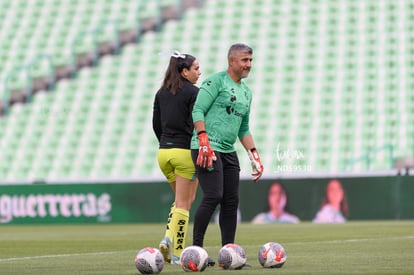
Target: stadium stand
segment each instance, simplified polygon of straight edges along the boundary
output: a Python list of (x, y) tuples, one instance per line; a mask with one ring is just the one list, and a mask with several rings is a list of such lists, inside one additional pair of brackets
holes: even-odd
[[(0, 119), (0, 178), (10, 180), (129, 178), (158, 177), (160, 173), (156, 161), (157, 145), (151, 126), (153, 96), (160, 84), (170, 51), (176, 49), (194, 54), (199, 59), (204, 77), (226, 67), (226, 51), (231, 43), (246, 42), (254, 48), (254, 67), (247, 82), (255, 94), (252, 111), (251, 126), (268, 175), (289, 172), (336, 172), (344, 170), (391, 169), (394, 157), (414, 153), (414, 126), (411, 121), (414, 114), (414, 4), (407, 0), (352, 1), (348, 0), (286, 1), (260, 0), (248, 5), (242, 0), (221, 1), (204, 1), (201, 8), (187, 9), (181, 20), (165, 21), (158, 32), (149, 30), (143, 34), (137, 43), (124, 43), (119, 55), (102, 55), (96, 67), (82, 66), (74, 79), (59, 79), (52, 91), (40, 90), (29, 104), (16, 103), (10, 109), (8, 115)], [(71, 63), (72, 40), (79, 34), (105, 20), (120, 19), (118, 32), (136, 29), (138, 1), (21, 1), (2, 3), (2, 26), (1, 37), (7, 40), (0, 52), (4, 58), (1, 69), (3, 79), (6, 72), (49, 49), (56, 66)], [(247, 157), (238, 145), (243, 176), (249, 176), (250, 169)], [(150, 5), (139, 14), (144, 17), (157, 16), (154, 6)], [(77, 54), (90, 49), (90, 45), (79, 45)], [(47, 75), (47, 66), (42, 66), (36, 76)], [(101, 40), (113, 39), (113, 29), (109, 28), (109, 33)], [(26, 85), (24, 80), (10, 86)], [(178, 5), (178, 1), (167, 1), (169, 5)]]

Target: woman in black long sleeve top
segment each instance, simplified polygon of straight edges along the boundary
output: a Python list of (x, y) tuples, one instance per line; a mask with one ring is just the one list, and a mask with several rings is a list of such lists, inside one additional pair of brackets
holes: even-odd
[(166, 261), (172, 264), (180, 264), (179, 259), (181, 253), (184, 248), (188, 225), (189, 217), (189, 211), (194, 200), (198, 182), (195, 172), (195, 168), (191, 157), (190, 146), (190, 142), (194, 129), (192, 117), (192, 109), (199, 89), (194, 85), (201, 74), (199, 64), (195, 57), (191, 55), (174, 52), (170, 59), (169, 65), (166, 71), (164, 80), (161, 88), (157, 91), (154, 102), (153, 115), (153, 130), (159, 142), (158, 159), (159, 166), (169, 183), (175, 195), (175, 200), (172, 205), (167, 224), (165, 236), (160, 243), (159, 247)]

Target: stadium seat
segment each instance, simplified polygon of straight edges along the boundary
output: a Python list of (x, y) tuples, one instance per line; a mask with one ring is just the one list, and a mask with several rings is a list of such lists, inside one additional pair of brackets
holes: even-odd
[[(0, 156), (0, 163), (10, 163), (10, 167), (0, 164), (0, 176), (9, 179), (133, 177), (161, 176), (156, 160), (157, 144), (151, 125), (153, 98), (161, 83), (171, 50), (178, 50), (196, 55), (200, 63), (202, 74), (200, 81), (212, 73), (227, 68), (226, 56), (229, 45), (235, 42), (246, 42), (254, 47), (253, 69), (246, 81), (254, 93), (251, 114), (251, 129), (268, 175), (277, 175), (277, 165), (299, 165), (312, 172), (340, 172), (346, 163), (386, 144), (392, 144), (396, 156), (405, 154), (414, 148), (414, 125), (409, 122), (414, 113), (412, 48), (409, 43), (414, 22), (412, 15), (414, 7), (405, 1), (381, 0), (379, 5), (368, 2), (318, 0), (304, 4), (298, 1), (259, 1), (254, 5), (242, 5), (240, 0), (222, 1), (205, 1), (201, 9), (189, 9), (180, 21), (167, 21), (159, 32), (146, 32), (137, 44), (129, 44), (122, 48), (120, 55), (102, 57), (96, 66), (80, 70), (75, 79), (59, 81), (53, 92), (39, 92), (30, 104), (13, 106), (8, 116), (0, 119)], [(71, 37), (107, 19), (119, 19), (119, 29), (133, 28), (139, 1), (72, 1), (59, 4), (54, 0), (48, 2), (20, 0), (2, 4), (0, 21), (8, 29), (0, 33), (5, 43), (1, 46), (0, 55), (5, 57), (0, 69), (4, 73), (14, 62), (28, 59), (27, 54), (37, 55), (42, 47), (51, 53), (58, 65), (69, 62)], [(372, 156), (370, 169), (388, 169), (390, 164), (386, 148)], [(242, 146), (237, 145), (243, 176), (250, 176), (250, 164)], [(277, 159), (277, 147), (303, 153), (303, 158)], [(141, 11), (149, 16), (154, 13), (155, 5), (151, 4)], [(23, 33), (13, 38), (10, 28), (15, 32), (25, 25)], [(12, 85), (22, 85), (24, 78), (17, 76)], [(113, 29), (108, 27), (101, 39), (109, 38)], [(354, 165), (351, 169), (367, 169), (362, 162)], [(47, 71), (47, 66), (40, 65), (38, 74)], [(79, 51), (89, 50), (88, 43), (79, 47)], [(36, 30), (27, 30), (26, 26), (33, 26), (37, 21)], [(24, 43), (16, 37), (28, 36)], [(165, 1), (163, 5), (173, 4), (178, 1)], [(12, 16), (25, 18), (21, 23)], [(249, 19), (240, 22), (240, 17)]]

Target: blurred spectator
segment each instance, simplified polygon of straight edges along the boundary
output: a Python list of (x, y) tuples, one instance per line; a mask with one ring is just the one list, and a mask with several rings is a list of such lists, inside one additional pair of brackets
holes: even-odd
[(253, 218), (252, 223), (256, 224), (275, 223), (299, 223), (299, 218), (289, 213), (285, 210), (287, 202), (287, 197), (286, 192), (282, 184), (276, 182), (271, 184), (269, 188), (267, 199), (268, 205), (268, 211), (266, 212), (260, 213)]
[(345, 193), (343, 188), (339, 180), (333, 179), (326, 185), (325, 194), (322, 204), (320, 209), (313, 220), (314, 223), (344, 223), (348, 215), (348, 206)]

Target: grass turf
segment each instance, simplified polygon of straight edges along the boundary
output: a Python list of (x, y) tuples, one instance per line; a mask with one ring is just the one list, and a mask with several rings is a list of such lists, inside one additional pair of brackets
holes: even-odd
[[(338, 225), (332, 224), (319, 225), (308, 223), (294, 224), (277, 224), (265, 225), (239, 224), (235, 241), (245, 249), (248, 260), (252, 267), (236, 271), (221, 270), (218, 266), (210, 267), (203, 272), (207, 274), (222, 274), (238, 272), (237, 274), (395, 274), (414, 274), (414, 221), (372, 221), (368, 222), (350, 222)], [(0, 274), (48, 274), (53, 275), (68, 274), (139, 274), (134, 265), (133, 260), (137, 251), (146, 246), (157, 246), (164, 232), (164, 224), (122, 224), (118, 225), (78, 225), (0, 226)], [(269, 241), (278, 242), (284, 246), (287, 252), (287, 263), (280, 269), (263, 269), (256, 258), (261, 245)], [(212, 223), (208, 229), (205, 242), (205, 248), (213, 258), (217, 259), (217, 254), (220, 247), (220, 234), (218, 225)], [(162, 274), (183, 274), (181, 266), (165, 264)], [(192, 227), (190, 224), (187, 242), (191, 243)]]

